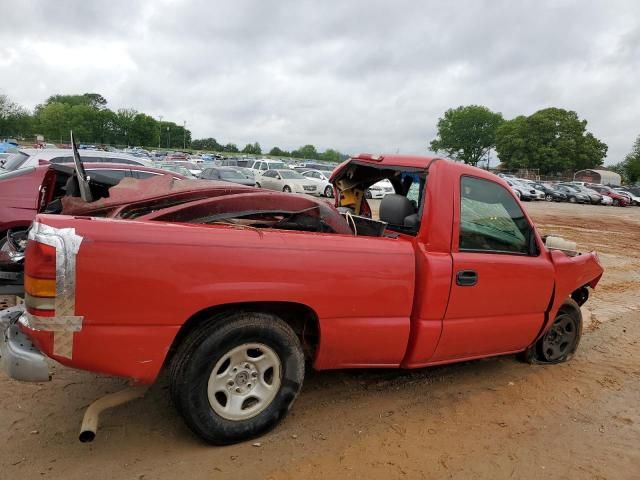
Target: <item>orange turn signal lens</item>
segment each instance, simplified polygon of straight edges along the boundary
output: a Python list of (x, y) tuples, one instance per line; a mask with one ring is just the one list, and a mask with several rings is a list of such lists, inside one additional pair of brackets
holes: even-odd
[(55, 279), (46, 279), (34, 278), (28, 275), (25, 275), (24, 280), (24, 287), (27, 294), (36, 297), (41, 297), (52, 298), (56, 296), (56, 283)]

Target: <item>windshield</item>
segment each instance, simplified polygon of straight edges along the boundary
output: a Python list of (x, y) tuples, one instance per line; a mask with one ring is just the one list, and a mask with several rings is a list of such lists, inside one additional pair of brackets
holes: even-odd
[(245, 179), (245, 176), (241, 174), (241, 173), (234, 170), (222, 170), (218, 173), (220, 173), (220, 177), (223, 179)]
[(268, 164), (268, 168), (271, 169), (283, 169), (287, 168), (285, 164), (281, 162), (269, 162)]
[(283, 179), (304, 179), (307, 177), (305, 177), (299, 173), (291, 170), (281, 170), (278, 172)]
[(24, 163), (26, 162), (29, 157), (27, 154), (20, 152), (16, 153), (13, 153), (7, 157), (5, 162), (1, 168), (8, 171), (12, 171), (21, 168)]

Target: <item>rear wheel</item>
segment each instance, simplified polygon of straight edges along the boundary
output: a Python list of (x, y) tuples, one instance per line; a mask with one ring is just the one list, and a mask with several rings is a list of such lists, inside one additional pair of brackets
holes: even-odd
[(258, 182), (257, 181), (255, 185), (257, 188), (261, 188), (261, 184)]
[(291, 189), (289, 186), (285, 185), (283, 188), (283, 192), (287, 193), (291, 193), (292, 190)]
[(577, 201), (576, 197), (574, 196), (570, 196), (569, 198), (569, 202), (572, 203), (576, 203)]
[(333, 189), (330, 185), (326, 187), (324, 191), (324, 195), (328, 198), (333, 198)]
[(545, 196), (545, 200), (548, 202), (552, 202), (553, 200), (553, 196), (550, 194), (546, 194)]
[(620, 203), (618, 199), (614, 199), (613, 202), (613, 206), (617, 206), (616, 207), (620, 206)]
[(582, 317), (579, 305), (572, 299), (567, 299), (560, 308), (549, 330), (532, 346), (524, 352), (522, 356), (524, 360), (530, 363), (547, 363), (551, 364), (560, 363), (570, 360), (573, 356), (580, 342), (582, 331)]
[(371, 192), (369, 191), (371, 190), (366, 190), (365, 194), (365, 198), (370, 199), (374, 198), (373, 197)]
[(276, 316), (260, 313), (237, 313), (224, 317), (213, 318), (187, 336), (178, 349), (170, 367), (170, 382), (171, 394), (178, 410), (191, 430), (207, 442), (218, 445), (230, 444), (246, 440), (264, 433), (274, 427), (288, 412), (300, 391), (304, 376), (304, 355), (298, 338), (289, 326)]

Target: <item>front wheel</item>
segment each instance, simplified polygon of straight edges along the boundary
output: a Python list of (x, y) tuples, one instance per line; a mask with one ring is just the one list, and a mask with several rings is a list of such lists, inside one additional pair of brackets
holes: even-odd
[(372, 199), (373, 197), (372, 192), (371, 194), (370, 190), (366, 190), (365, 194), (365, 198), (368, 199)]
[(260, 183), (258, 182), (256, 182), (255, 185), (256, 188), (262, 188)]
[(575, 203), (577, 202), (577, 198), (572, 196), (570, 197), (569, 198), (569, 202), (571, 203)]
[(292, 190), (291, 189), (289, 186), (285, 185), (283, 188), (283, 192), (287, 193), (291, 193)]
[(552, 202), (553, 200), (553, 196), (550, 194), (546, 194), (545, 196), (545, 200), (548, 202)]
[(333, 189), (330, 185), (325, 188), (324, 193), (325, 197), (329, 198), (333, 198)]
[(620, 206), (620, 203), (618, 199), (614, 199), (613, 202), (613, 206), (617, 206), (616, 207)]
[(549, 330), (533, 345), (526, 350), (523, 354), (523, 359), (530, 363), (545, 363), (552, 364), (566, 362), (572, 358), (580, 342), (582, 331), (582, 317), (579, 305), (572, 299), (567, 299), (560, 308)]
[(250, 439), (266, 432), (275, 426), (287, 413), (296, 399), (304, 380), (304, 356), (299, 340), (289, 325), (276, 316), (262, 313), (238, 313), (221, 317), (214, 317), (186, 337), (179, 347), (172, 362), (170, 372), (170, 383), (171, 395), (178, 410), (191, 430), (208, 443), (219, 445), (231, 444)]

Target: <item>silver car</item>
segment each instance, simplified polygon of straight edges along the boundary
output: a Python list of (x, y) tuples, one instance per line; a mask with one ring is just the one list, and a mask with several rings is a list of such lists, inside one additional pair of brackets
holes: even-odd
[(320, 192), (317, 184), (311, 181), (296, 171), (286, 169), (266, 170), (262, 175), (256, 178), (256, 187), (291, 193), (302, 193), (319, 196)]

